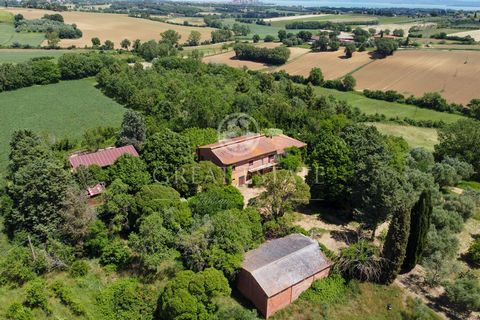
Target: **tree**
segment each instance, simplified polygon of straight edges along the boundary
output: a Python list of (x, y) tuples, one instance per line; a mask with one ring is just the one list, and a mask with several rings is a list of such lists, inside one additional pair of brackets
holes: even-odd
[(201, 37), (201, 33), (195, 30), (193, 30), (190, 34), (188, 39), (187, 42), (189, 46), (196, 46), (200, 45)]
[(281, 42), (286, 39), (287, 39), (287, 34), (286, 30), (279, 30), (278, 33), (278, 37), (280, 41)]
[(398, 43), (393, 39), (381, 38), (375, 39), (376, 49), (377, 47), (376, 52), (380, 55), (384, 57), (392, 55), (398, 48)]
[(141, 147), (146, 138), (146, 127), (145, 122), (142, 116), (136, 112), (132, 110), (127, 110), (124, 114), (122, 124), (117, 140), (116, 145), (118, 146), (133, 145), (137, 150), (141, 150)]
[(126, 39), (123, 39), (120, 44), (123, 49), (128, 50), (128, 48), (129, 48), (131, 44), (130, 40)]
[(323, 85), (324, 81), (324, 77), (322, 72), (320, 68), (312, 68), (309, 75), (308, 80), (311, 84), (315, 86), (319, 86)]
[(254, 43), (258, 43), (260, 40), (260, 36), (257, 34), (255, 34), (252, 39)]
[(45, 36), (47, 40), (47, 43), (49, 48), (58, 48), (58, 44), (60, 41), (59, 35), (58, 32), (47, 32)]
[(126, 154), (118, 158), (115, 162), (109, 169), (110, 182), (119, 179), (128, 186), (128, 191), (134, 193), (138, 192), (143, 186), (148, 185), (151, 181), (145, 162), (141, 158)]
[(129, 239), (129, 245), (139, 257), (144, 268), (150, 272), (159, 272), (166, 263), (171, 262), (174, 258), (179, 257), (179, 253), (174, 248), (174, 241), (175, 237), (173, 233), (164, 227), (164, 220), (161, 213), (156, 212), (142, 219), (138, 233), (131, 233)]
[(342, 87), (343, 91), (353, 91), (355, 88), (356, 84), (356, 80), (351, 74), (347, 75), (342, 79)]
[(213, 215), (221, 211), (233, 209), (242, 209), (244, 206), (244, 200), (243, 196), (237, 188), (229, 185), (224, 187), (214, 187), (193, 197), (189, 199), (189, 205), (195, 215), (200, 216)]
[(478, 120), (480, 120), (480, 99), (472, 99), (468, 105), (469, 109), (470, 116)]
[(476, 173), (480, 172), (480, 127), (477, 121), (470, 119), (462, 119), (455, 123), (450, 124), (438, 130), (439, 132), (439, 143), (435, 147), (435, 156), (441, 159), (447, 156), (454, 157), (473, 165)]
[(320, 134), (315, 142), (310, 143), (309, 148), (311, 148), (309, 156), (309, 163), (311, 168), (307, 176), (306, 181), (310, 187), (312, 200), (321, 200), (335, 202), (341, 202), (349, 197), (350, 189), (349, 185), (353, 174), (353, 166), (350, 157), (350, 150), (344, 141), (340, 138), (332, 133)]
[(114, 48), (114, 43), (110, 40), (106, 40), (104, 43), (104, 45), (102, 47), (103, 50), (113, 50)]
[(318, 52), (323, 52), (328, 51), (329, 43), (330, 45), (330, 40), (325, 36), (320, 36), (319, 40), (316, 40), (312, 45), (312, 50)]
[(297, 174), (284, 170), (277, 170), (265, 175), (263, 186), (266, 190), (255, 199), (255, 203), (258, 207), (262, 208), (262, 212), (267, 220), (280, 218), (287, 212), (292, 210), (297, 206), (301, 204), (307, 204), (310, 199), (310, 192), (309, 187)]
[(355, 44), (351, 43), (350, 43), (345, 46), (345, 55), (347, 58), (351, 58), (356, 50), (356, 48)]
[(275, 39), (275, 37), (271, 35), (266, 35), (264, 38), (264, 42), (268, 43), (269, 42), (273, 42)]
[(207, 190), (213, 187), (225, 185), (225, 175), (222, 169), (210, 161), (203, 161), (198, 163), (189, 163), (180, 167), (170, 179), (172, 186), (186, 198), (193, 196), (200, 192)]
[(434, 177), (436, 182), (438, 183), (440, 187), (453, 186), (457, 185), (460, 180), (460, 178), (457, 174), (457, 172), (454, 167), (446, 163), (436, 163), (432, 169), (432, 173)]
[(211, 318), (218, 307), (216, 302), (217, 298), (226, 297), (230, 295), (231, 291), (227, 280), (220, 271), (210, 268), (201, 272), (195, 273), (191, 271), (181, 271), (171, 280), (167, 284), (162, 294), (159, 299), (159, 318), (167, 320), (192, 319), (198, 320)]
[(171, 29), (160, 34), (161, 38), (161, 42), (164, 43), (168, 44), (173, 47), (177, 46), (181, 37), (181, 35), (177, 32), (175, 30), (171, 30)]
[(188, 139), (190, 146), (192, 150), (192, 153), (196, 153), (197, 147), (215, 143), (218, 141), (219, 137), (217, 130), (210, 128), (187, 128), (180, 134)]
[(13, 183), (9, 190), (9, 194), (13, 201), (13, 209), (10, 216), (6, 217), (6, 222), (10, 230), (15, 232), (24, 231), (38, 237), (43, 240), (57, 233), (61, 219), (61, 213), (64, 209), (64, 205), (68, 187), (71, 182), (71, 176), (64, 170), (60, 164), (55, 161), (44, 159), (37, 160), (18, 169), (13, 178)]
[(91, 39), (92, 45), (94, 48), (98, 48), (101, 44), (101, 42), (99, 38), (98, 37), (94, 37), (92, 38)]
[(29, 130), (18, 130), (13, 133), (10, 144), (9, 164), (8, 169), (10, 178), (13, 179), (14, 174), (22, 167), (30, 164), (39, 159), (44, 159), (48, 158), (49, 153), (46, 146), (36, 134)]
[(175, 172), (179, 168), (183, 165), (193, 162), (193, 156), (187, 139), (179, 134), (173, 132), (168, 129), (165, 129), (149, 137), (146, 141), (143, 148), (142, 156), (145, 161), (150, 172), (157, 181), (167, 181)]
[(61, 75), (58, 66), (53, 62), (49, 60), (38, 60), (34, 61), (31, 61), (31, 64), (34, 77), (34, 83), (37, 84), (43, 85), (47, 84), (56, 83), (60, 80)]
[(411, 186), (405, 181), (401, 181), (400, 185), (396, 186), (391, 197), (389, 197), (388, 202), (390, 202), (390, 211), (392, 216), (384, 246), (383, 247), (382, 257), (385, 261), (382, 274), (382, 282), (390, 284), (394, 281), (401, 269), (406, 253), (407, 245), (409, 240), (411, 215), (410, 213), (412, 205), (411, 200), (412, 193)]
[(330, 50), (335, 52), (339, 50), (340, 46), (340, 42), (338, 41), (333, 40), (331, 41), (330, 42)]
[(404, 33), (405, 33), (403, 29), (396, 29), (393, 31), (393, 35), (396, 37), (404, 37)]
[(428, 230), (429, 232), (432, 216), (433, 206), (430, 191), (424, 191), (421, 195), (418, 201), (413, 208), (411, 212), (410, 232), (407, 245), (405, 258), (402, 269), (405, 273), (411, 271), (421, 260), (427, 240)]

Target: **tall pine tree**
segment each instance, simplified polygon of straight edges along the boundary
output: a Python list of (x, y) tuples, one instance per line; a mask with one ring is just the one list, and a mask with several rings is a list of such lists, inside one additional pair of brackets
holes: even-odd
[(411, 212), (410, 234), (409, 237), (406, 252), (405, 259), (403, 263), (402, 271), (406, 273), (412, 270), (420, 260), (426, 243), (427, 235), (431, 222), (431, 218), (433, 209), (431, 195), (431, 191), (424, 191), (421, 195), (418, 201), (413, 208)]

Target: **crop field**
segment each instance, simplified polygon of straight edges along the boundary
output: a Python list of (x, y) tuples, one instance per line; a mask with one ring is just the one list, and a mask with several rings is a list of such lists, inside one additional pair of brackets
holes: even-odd
[[(262, 63), (249, 61), (240, 60), (236, 59), (234, 51), (229, 51), (224, 53), (210, 56), (204, 58), (203, 62), (207, 63), (220, 64), (225, 64), (237, 68), (241, 68), (246, 67), (251, 70), (259, 70), (268, 68), (273, 66)], [(293, 61), (306, 54), (310, 51), (309, 49), (299, 48), (293, 47), (289, 48), (291, 53), (289, 61)], [(259, 46), (271, 48), (281, 45), (278, 43), (266, 43), (264, 44), (259, 44)]]
[(353, 74), (357, 81), (357, 89), (390, 90), (395, 90), (407, 95), (413, 95), (420, 96), (427, 92), (440, 92), (448, 101), (466, 104), (472, 99), (480, 97), (478, 78), (480, 71), (480, 51), (469, 51), (413, 50), (398, 51), (391, 57), (385, 59), (377, 60)]
[(450, 34), (451, 35), (464, 37), (469, 35), (475, 39), (475, 41), (480, 41), (480, 30), (472, 30), (468, 31), (458, 32)]
[(166, 22), (172, 23), (174, 24), (183, 25), (186, 21), (191, 26), (195, 26), (204, 27), (206, 26), (203, 18), (201, 17), (174, 17), (176, 18), (171, 18), (166, 20)]
[(4, 171), (8, 157), (9, 141), (13, 131), (20, 129), (31, 129), (45, 135), (50, 139), (67, 137), (77, 139), (82, 137), (84, 130), (100, 126), (119, 126), (124, 112), (124, 108), (104, 95), (94, 87), (95, 82), (92, 78), (83, 80), (67, 81), (45, 86), (36, 86), (13, 91), (0, 93), (0, 176), (4, 176)]
[(389, 30), (392, 32), (396, 29), (400, 29), (404, 31), (405, 37), (407, 36), (411, 27), (418, 26), (421, 28), (432, 28), (436, 26), (436, 24), (434, 23), (408, 22), (410, 23), (388, 23), (376, 25), (367, 26), (361, 26), (362, 28), (367, 30), (371, 28), (375, 29), (378, 33), (382, 30)]
[(367, 52), (356, 52), (351, 59), (345, 59), (343, 49), (335, 52), (310, 52), (278, 68), (278, 70), (284, 70), (292, 75), (301, 75), (306, 77), (310, 74), (311, 69), (317, 67), (321, 69), (326, 79), (330, 80), (339, 78), (373, 61), (369, 53)]
[(389, 102), (372, 99), (368, 98), (357, 92), (341, 92), (333, 89), (329, 89), (318, 87), (314, 88), (318, 94), (331, 95), (338, 99), (346, 101), (352, 105), (359, 108), (363, 112), (370, 115), (378, 114), (382, 114), (389, 118), (393, 118), (397, 117), (401, 119), (406, 118), (410, 118), (416, 120), (427, 120), (438, 121), (442, 120), (447, 123), (452, 123), (464, 118), (464, 116), (435, 111), (427, 109), (419, 108), (415, 106)]
[(431, 151), (433, 151), (436, 144), (438, 144), (438, 134), (436, 129), (432, 128), (423, 128), (412, 126), (407, 126), (389, 123), (371, 123), (371, 125), (375, 126), (381, 133), (394, 136), (401, 137), (405, 139), (411, 148), (421, 147)]
[[(141, 41), (156, 40), (160, 39), (160, 33), (170, 29), (177, 31), (181, 36), (180, 42), (185, 42), (192, 31), (196, 30), (200, 32), (202, 36), (202, 40), (209, 39), (213, 30), (212, 28), (200, 28), (183, 26), (170, 24), (144, 19), (128, 17), (127, 15), (119, 14), (96, 13), (90, 12), (61, 12), (66, 24), (71, 24), (75, 23), (83, 33), (83, 37), (79, 39), (62, 39), (59, 46), (66, 47), (74, 45), (81, 48), (85, 46), (91, 46), (91, 38), (98, 37), (103, 42), (106, 40), (114, 41), (115, 47), (120, 47), (120, 42), (125, 38), (131, 40), (140, 39)], [(26, 19), (35, 19), (40, 18), (47, 13), (54, 13), (53, 11), (19, 8), (9, 8), (8, 11), (14, 14), (19, 13), (23, 14)]]
[(233, 19), (223, 19), (222, 21), (224, 25), (228, 25), (231, 26), (235, 23), (236, 23), (243, 26), (247, 26), (251, 31), (250, 35), (243, 37), (246, 38), (250, 39), (252, 38), (254, 34), (258, 34), (262, 39), (267, 35), (271, 35), (275, 37), (277, 37), (278, 31), (282, 29), (281, 27), (270, 26), (266, 25), (258, 25), (254, 23), (249, 24), (247, 23), (243, 23), (237, 22)]
[(281, 28), (285, 28), (286, 25), (293, 22), (304, 21), (326, 21), (342, 23), (354, 22), (363, 21), (377, 21), (378, 19), (377, 17), (369, 15), (351, 14), (345, 14), (343, 15), (315, 15), (307, 17), (298, 16), (294, 16), (287, 18), (281, 20), (271, 21), (272, 26)]

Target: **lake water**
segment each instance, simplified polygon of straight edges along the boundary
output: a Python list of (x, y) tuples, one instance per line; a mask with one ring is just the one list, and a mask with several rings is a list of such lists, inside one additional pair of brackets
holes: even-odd
[[(401, 0), (389, 0), (385, 1), (377, 0), (328, 0), (324, 1), (320, 0), (302, 0), (298, 1), (288, 0), (262, 0), (263, 3), (292, 6), (319, 7), (334, 7), (377, 8), (389, 8), (393, 7), (408, 8), (429, 8), (444, 9), (467, 10), (480, 10), (480, 1), (464, 0), (416, 0), (418, 1), (410, 0), (403, 1)], [(182, 0), (180, 1), (197, 2), (229, 2), (231, 1), (213, 0)]]

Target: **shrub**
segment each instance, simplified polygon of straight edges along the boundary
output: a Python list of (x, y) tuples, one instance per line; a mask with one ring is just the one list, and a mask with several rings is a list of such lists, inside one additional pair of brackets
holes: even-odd
[(123, 243), (121, 239), (115, 239), (110, 243), (106, 246), (104, 248), (100, 257), (100, 263), (105, 266), (111, 266), (115, 268), (119, 268), (123, 267), (129, 263), (131, 256), (130, 250), (127, 245)]
[(84, 309), (78, 302), (73, 299), (73, 294), (70, 288), (66, 286), (66, 285), (59, 281), (55, 281), (52, 286), (52, 289), (58, 299), (72, 311), (75, 315), (80, 316), (85, 314), (85, 310)]
[(200, 216), (209, 215), (213, 215), (221, 211), (231, 209), (242, 209), (244, 205), (244, 200), (239, 190), (232, 186), (228, 186), (224, 187), (215, 187), (205, 192), (200, 193), (193, 197), (189, 201), (189, 205), (193, 213)]
[(363, 281), (374, 281), (379, 279), (381, 271), (381, 261), (378, 257), (379, 253), (379, 249), (365, 240), (360, 240), (360, 241), (346, 248), (342, 249), (337, 265), (338, 268), (346, 278), (357, 279)]
[(33, 260), (29, 251), (27, 248), (17, 246), (13, 246), (0, 261), (0, 284), (5, 284), (9, 283), (14, 284), (21, 285), (35, 278), (36, 275), (33, 264)]
[(48, 295), (46, 289), (46, 285), (44, 281), (40, 279), (37, 279), (30, 282), (25, 289), (26, 295), (25, 301), (25, 305), (31, 308), (40, 308), (48, 313), (50, 312), (50, 308), (48, 304)]
[(474, 241), (470, 246), (467, 253), (467, 259), (473, 264), (477, 266), (480, 266), (480, 238), (478, 238), (474, 240)]
[(155, 292), (143, 285), (142, 285), (136, 280), (128, 278), (122, 278), (105, 287), (100, 293), (97, 298), (97, 304), (103, 320), (115, 320), (119, 319), (126, 320), (136, 320), (140, 319), (145, 320), (149, 320), (153, 319), (153, 315), (158, 296)]
[(9, 320), (34, 320), (35, 318), (31, 309), (19, 303), (14, 303), (9, 306), (9, 307), (6, 313), (6, 319)]
[(315, 281), (312, 285), (310, 289), (301, 294), (300, 298), (315, 303), (323, 303), (330, 304), (338, 302), (342, 300), (345, 296), (347, 292), (347, 288), (346, 281), (343, 277), (338, 274), (333, 274), (326, 278)]
[(82, 277), (88, 274), (89, 270), (89, 266), (87, 262), (82, 260), (78, 260), (74, 262), (73, 262), (69, 270), (69, 275), (73, 278)]
[(445, 295), (450, 302), (457, 308), (462, 311), (470, 312), (473, 311), (480, 311), (480, 284), (478, 280), (475, 275), (471, 274), (466, 275), (458, 278), (453, 282), (448, 283), (445, 287)]
[(234, 47), (235, 53), (237, 58), (241, 60), (247, 60), (265, 63), (276, 65), (280, 65), (285, 64), (290, 56), (290, 50), (285, 47), (279, 47), (271, 49), (269, 48), (262, 48), (256, 47), (252, 45), (246, 44), (238, 44)]

